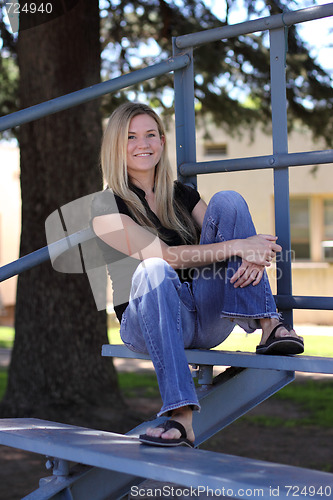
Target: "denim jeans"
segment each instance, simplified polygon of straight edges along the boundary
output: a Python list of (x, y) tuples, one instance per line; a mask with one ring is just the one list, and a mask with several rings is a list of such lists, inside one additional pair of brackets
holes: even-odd
[[(193, 269), (192, 284), (181, 282), (175, 270), (165, 260), (158, 258), (150, 258), (140, 264), (133, 275), (130, 300), (122, 318), (120, 332), (123, 341), (131, 350), (150, 354), (156, 373), (163, 404), (158, 416), (183, 406), (191, 405), (193, 409), (200, 409), (192, 377), (183, 348), (212, 348), (225, 340), (237, 324), (250, 334), (260, 326), (259, 318), (278, 317), (266, 272), (257, 286), (248, 285), (244, 288), (235, 288), (230, 279), (241, 263), (241, 259), (237, 257), (232, 259)], [(204, 244), (246, 238), (256, 234), (252, 219), (245, 201), (239, 194), (233, 191), (224, 191), (215, 194), (209, 203), (205, 216), (201, 234), (200, 244)]]

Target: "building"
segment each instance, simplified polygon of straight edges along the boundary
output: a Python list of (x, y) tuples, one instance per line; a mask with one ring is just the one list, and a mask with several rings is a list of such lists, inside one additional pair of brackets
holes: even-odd
[[(2, 141), (0, 144), (0, 267), (18, 258), (19, 252), (19, 248), (21, 217), (20, 181), (19, 158), (19, 150), (15, 145)], [(16, 288), (17, 278), (14, 277), (0, 284), (0, 311), (0, 323), (9, 324), (12, 322), (13, 313), (16, 297)]]

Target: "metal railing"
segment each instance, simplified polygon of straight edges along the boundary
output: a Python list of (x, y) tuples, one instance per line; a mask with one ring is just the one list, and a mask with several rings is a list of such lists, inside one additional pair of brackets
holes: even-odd
[[(288, 154), (288, 145), (286, 83), (285, 72), (286, 48), (285, 41), (285, 28), (290, 25), (322, 18), (333, 15), (333, 3), (281, 14), (178, 37), (173, 39), (173, 56), (165, 61), (131, 73), (28, 108), (0, 118), (0, 131), (15, 127), (28, 122), (89, 101), (157, 76), (174, 71), (175, 89), (175, 106), (177, 165), (178, 177), (184, 182), (196, 185), (196, 174), (272, 168), (274, 172), (275, 226), (283, 252), (277, 263), (278, 277), (276, 302), (286, 321), (292, 324), (292, 309), (333, 309), (333, 297), (321, 297), (293, 296), (292, 291), (289, 191), (289, 167), (329, 163), (333, 162), (333, 150), (315, 151)], [(193, 48), (206, 43), (265, 30), (269, 30), (270, 41), (271, 89), (273, 147), (273, 155), (247, 158), (240, 158), (206, 162), (196, 162), (196, 137), (195, 128)], [(0, 282), (35, 266), (49, 259), (49, 247), (45, 247), (0, 268)], [(52, 244), (60, 253), (75, 244), (85, 241), (93, 236), (92, 231), (86, 230)]]

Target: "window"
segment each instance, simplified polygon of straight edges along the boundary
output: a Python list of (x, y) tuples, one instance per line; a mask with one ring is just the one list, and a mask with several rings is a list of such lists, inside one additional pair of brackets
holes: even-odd
[(333, 199), (331, 200), (324, 200), (324, 206), (323, 204), (324, 214), (324, 218), (323, 239), (322, 243), (323, 251), (323, 256), (325, 260), (333, 261)]
[(204, 143), (204, 155), (213, 156), (223, 156), (227, 155), (227, 144), (223, 143)]
[(310, 228), (309, 205), (309, 198), (296, 198), (290, 200), (290, 213), (291, 235), (291, 247), (295, 259), (300, 260), (310, 260)]
[(313, 195), (309, 197), (296, 197), (290, 199), (291, 248), (294, 260), (301, 260), (326, 261), (333, 262), (333, 198), (325, 198), (319, 195)]

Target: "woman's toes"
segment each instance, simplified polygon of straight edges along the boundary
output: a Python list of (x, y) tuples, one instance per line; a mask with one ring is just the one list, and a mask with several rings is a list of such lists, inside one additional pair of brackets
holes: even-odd
[(285, 328), (281, 328), (282, 332), (279, 336), (282, 337), (287, 337), (289, 336), (297, 338), (301, 340), (303, 340), (303, 338), (298, 335), (297, 334), (294, 329), (292, 329), (289, 331)]
[(148, 436), (155, 437), (160, 437), (163, 433), (164, 429), (162, 428), (156, 427), (154, 428), (147, 428), (146, 433)]
[(174, 428), (172, 429), (170, 429), (165, 432), (162, 433), (161, 436), (164, 439), (179, 439), (181, 436), (181, 434), (179, 430)]

